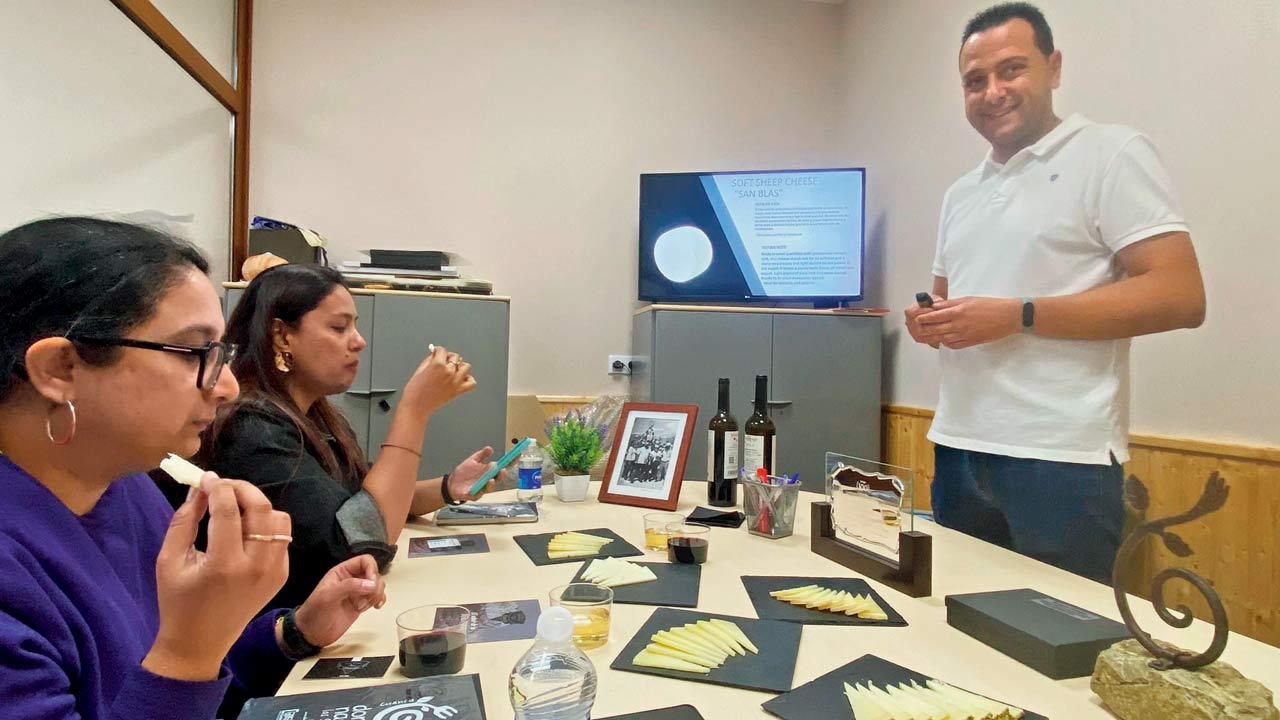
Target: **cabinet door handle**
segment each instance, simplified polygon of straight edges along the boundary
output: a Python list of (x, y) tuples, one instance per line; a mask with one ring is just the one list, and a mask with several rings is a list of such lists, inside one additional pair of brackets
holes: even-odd
[(792, 401), (788, 400), (768, 400), (767, 403), (769, 406), (774, 407), (788, 406), (792, 404)]
[(372, 397), (384, 395), (390, 395), (399, 391), (395, 388), (389, 389), (373, 389), (365, 391), (363, 390), (348, 390), (345, 394), (358, 397)]

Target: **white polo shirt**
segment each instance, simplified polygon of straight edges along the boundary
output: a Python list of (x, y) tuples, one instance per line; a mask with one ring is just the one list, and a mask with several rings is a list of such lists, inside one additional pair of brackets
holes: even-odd
[[(1164, 233), (1188, 230), (1172, 192), (1171, 183), (1150, 140), (1128, 127), (1092, 123), (1074, 114), (1038, 142), (1014, 155), (1003, 166), (988, 159), (953, 184), (944, 198), (933, 274), (947, 279), (949, 297), (1048, 297), (1075, 294), (1122, 279), (1114, 254), (1132, 243)], [(940, 348), (941, 385), (939, 405), (928, 436), (935, 444), (1014, 457), (1109, 465), (1112, 453), (1121, 463), (1128, 460), (1129, 384), (1129, 340), (1073, 340), (1018, 334), (999, 341), (959, 350)]]

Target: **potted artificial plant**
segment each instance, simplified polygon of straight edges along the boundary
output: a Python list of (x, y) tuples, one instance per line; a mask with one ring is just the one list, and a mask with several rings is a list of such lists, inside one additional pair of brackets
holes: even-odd
[(581, 412), (571, 411), (563, 416), (554, 418), (548, 424), (548, 454), (555, 466), (557, 496), (564, 502), (577, 502), (585, 499), (590, 481), (590, 469), (604, 456), (608, 425), (589, 422)]

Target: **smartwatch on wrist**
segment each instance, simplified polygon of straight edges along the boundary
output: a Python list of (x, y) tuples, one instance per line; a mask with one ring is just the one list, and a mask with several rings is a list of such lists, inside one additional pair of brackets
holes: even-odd
[(308, 641), (296, 624), (296, 608), (287, 610), (281, 617), (281, 630), (282, 648), (286, 654), (295, 659), (300, 659), (313, 656), (320, 653), (322, 648)]
[(1022, 318), (1021, 318), (1022, 332), (1027, 333), (1031, 331), (1034, 325), (1035, 319), (1035, 307), (1033, 299), (1029, 297), (1022, 297)]

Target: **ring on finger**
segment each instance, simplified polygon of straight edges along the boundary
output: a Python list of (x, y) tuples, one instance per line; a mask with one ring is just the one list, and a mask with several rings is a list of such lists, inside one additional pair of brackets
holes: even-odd
[(293, 539), (291, 535), (281, 534), (267, 534), (247, 533), (244, 536), (245, 541), (280, 542), (291, 543)]

